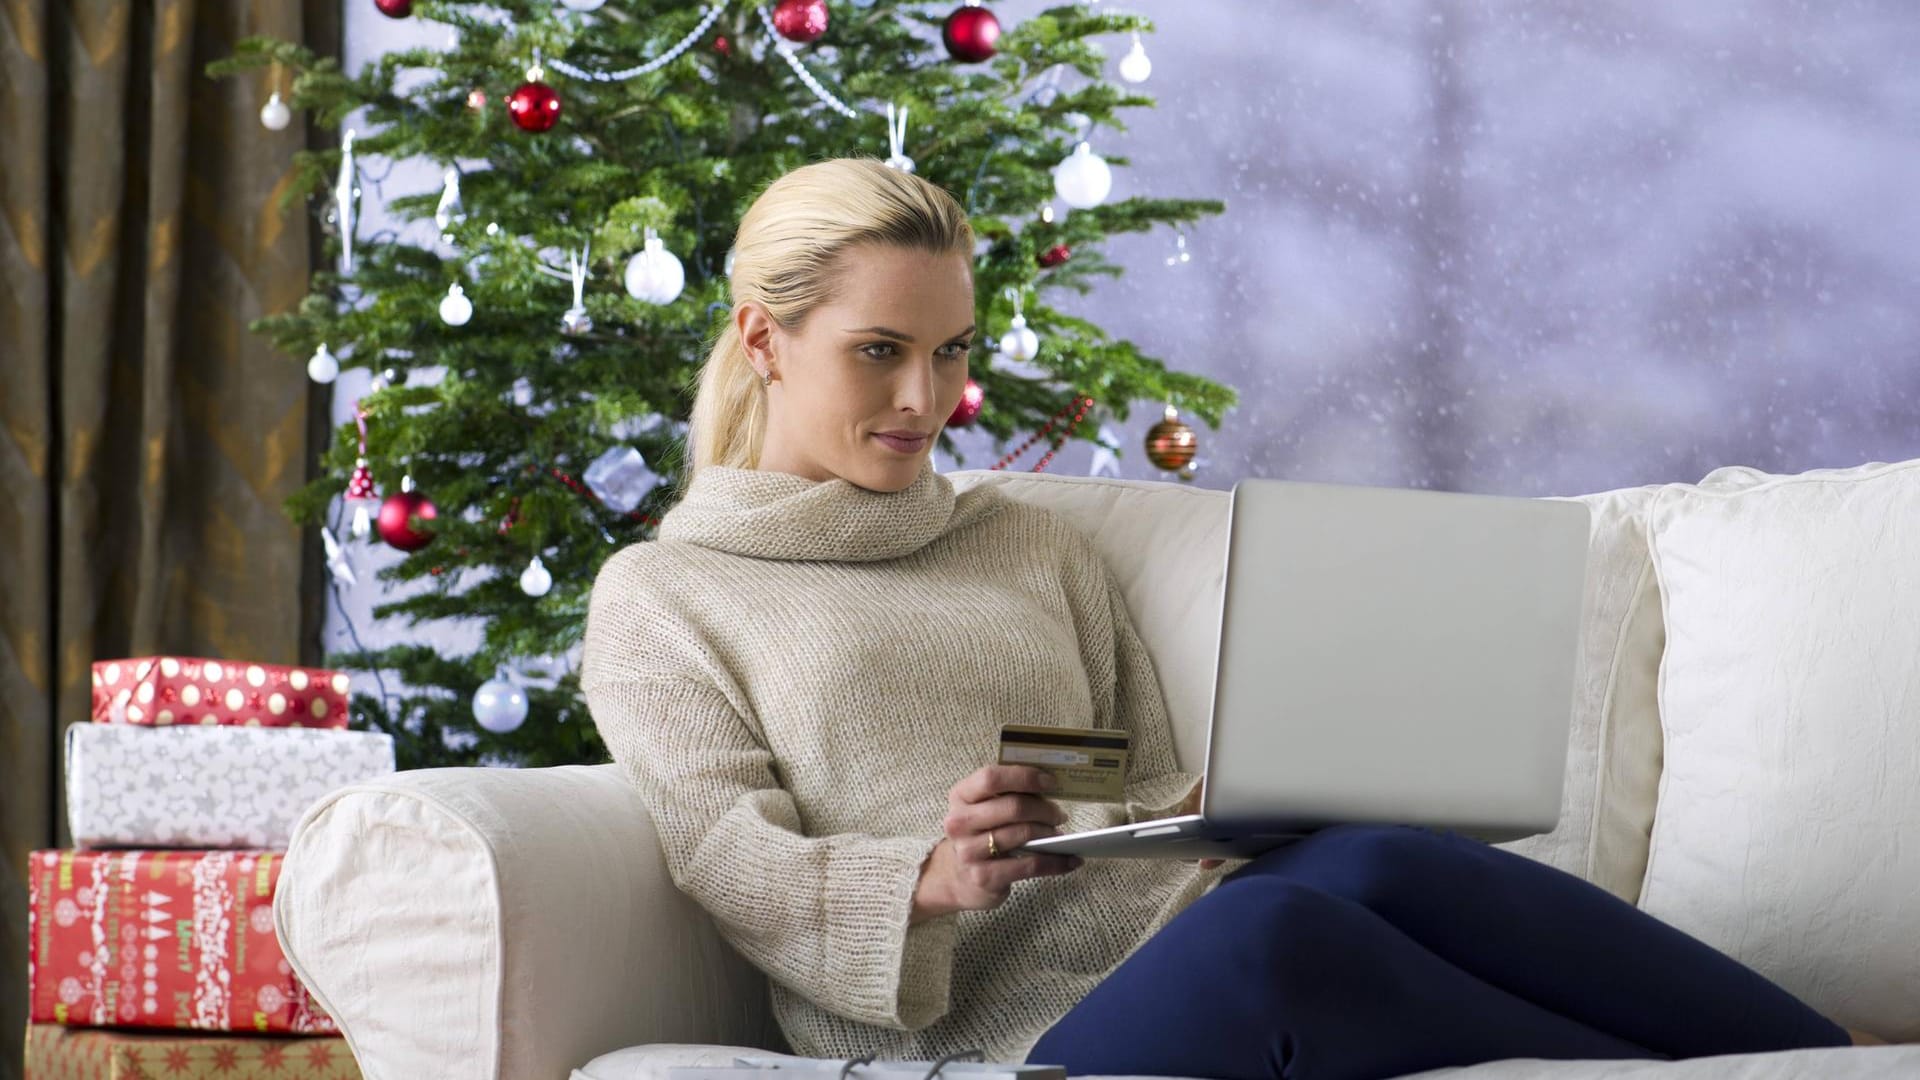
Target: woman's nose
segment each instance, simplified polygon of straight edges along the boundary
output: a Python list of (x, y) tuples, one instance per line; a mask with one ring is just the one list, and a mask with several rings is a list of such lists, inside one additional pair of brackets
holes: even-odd
[(931, 360), (922, 360), (903, 366), (896, 394), (898, 407), (925, 415), (931, 414), (935, 406), (936, 384)]

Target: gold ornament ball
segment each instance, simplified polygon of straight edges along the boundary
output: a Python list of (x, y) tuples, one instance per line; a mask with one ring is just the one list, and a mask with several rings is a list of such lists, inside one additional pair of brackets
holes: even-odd
[(1150, 428), (1145, 439), (1145, 455), (1157, 468), (1167, 471), (1181, 471), (1193, 461), (1197, 448), (1197, 437), (1192, 428), (1180, 419), (1176, 409), (1170, 405), (1166, 409), (1164, 419)]

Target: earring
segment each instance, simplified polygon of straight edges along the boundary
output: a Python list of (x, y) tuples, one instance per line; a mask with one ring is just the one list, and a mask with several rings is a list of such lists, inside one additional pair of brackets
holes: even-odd
[(763, 383), (763, 387), (770, 387), (772, 376), (770, 371), (763, 374), (762, 379)]

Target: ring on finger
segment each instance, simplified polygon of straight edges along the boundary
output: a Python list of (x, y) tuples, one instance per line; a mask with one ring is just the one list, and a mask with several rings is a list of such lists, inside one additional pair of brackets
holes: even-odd
[(986, 847), (988, 859), (997, 859), (1000, 854), (995, 836), (991, 829), (986, 832), (987, 843)]

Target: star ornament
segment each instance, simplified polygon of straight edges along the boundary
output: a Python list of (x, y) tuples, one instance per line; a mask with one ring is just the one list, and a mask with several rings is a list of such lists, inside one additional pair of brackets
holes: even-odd
[(325, 560), (329, 573), (337, 583), (350, 588), (357, 585), (357, 577), (346, 552), (328, 527), (322, 526), (320, 532), (325, 552)]

